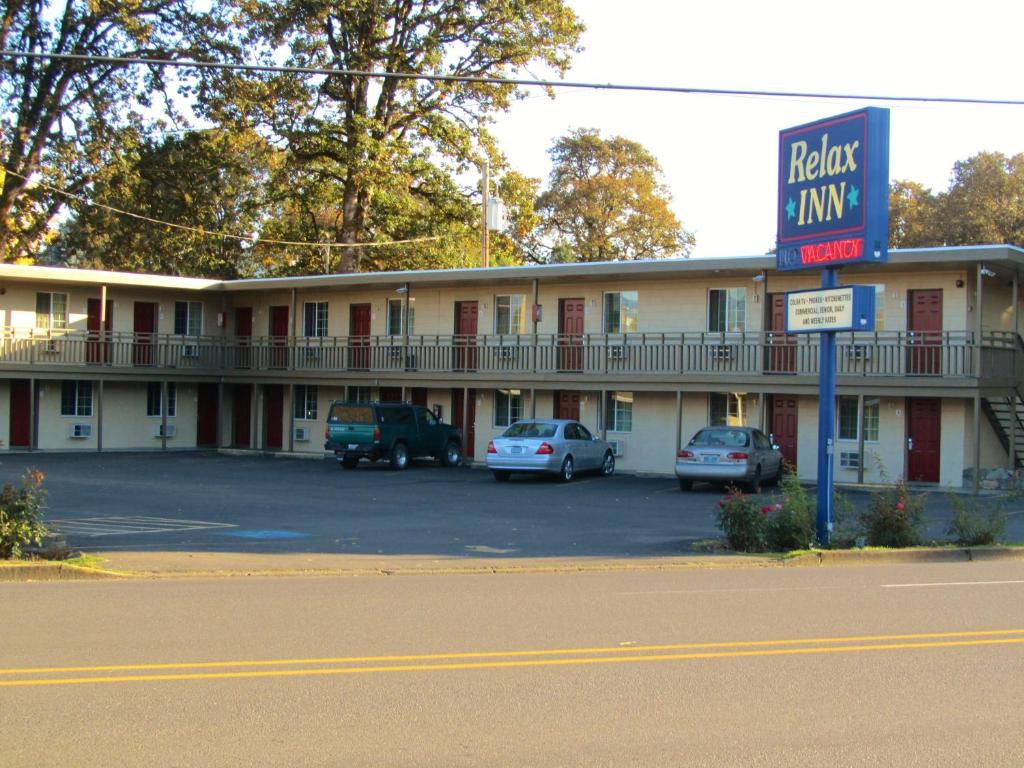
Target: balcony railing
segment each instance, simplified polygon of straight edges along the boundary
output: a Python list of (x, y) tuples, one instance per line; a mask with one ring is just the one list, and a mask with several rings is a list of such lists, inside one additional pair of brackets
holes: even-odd
[[(796, 376), (817, 375), (819, 368), (818, 335), (788, 335), (776, 333), (712, 333), (702, 332), (560, 335), (437, 335), (333, 337), (274, 337), (184, 336), (160, 334), (83, 332), (54, 333), (5, 328), (0, 345), (0, 367), (106, 367), (122, 369), (192, 369), (197, 372), (225, 374), (237, 371), (369, 372), (382, 374), (404, 372), (440, 373), (610, 375)], [(1020, 377), (1024, 372), (1024, 354), (1014, 332), (986, 332), (976, 344), (973, 332), (911, 332), (837, 333), (837, 371), (840, 376), (891, 377)]]

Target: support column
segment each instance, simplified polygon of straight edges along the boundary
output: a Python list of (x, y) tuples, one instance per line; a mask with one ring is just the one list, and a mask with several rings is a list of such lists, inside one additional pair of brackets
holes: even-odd
[(676, 397), (675, 427), (674, 431), (675, 435), (674, 453), (677, 453), (681, 447), (681, 439), (682, 435), (681, 430), (682, 404), (682, 391), (676, 390)]
[(603, 389), (599, 393), (600, 402), (599, 400), (598, 410), (601, 427), (601, 436), (602, 440), (607, 440), (607, 421), (608, 417), (607, 396), (607, 390)]
[[(832, 526), (834, 437), (836, 361), (835, 357), (836, 335), (833, 331), (819, 333), (820, 360), (819, 372), (818, 456), (817, 461), (817, 510), (816, 525), (818, 539), (822, 545), (828, 545)], [(831, 267), (822, 270), (822, 289), (828, 289), (838, 287), (838, 268)]]
[(217, 401), (217, 413), (215, 439), (217, 449), (223, 448), (223, 428), (224, 406), (224, 382), (222, 377), (218, 382)]
[[(858, 394), (858, 417), (859, 421), (858, 428), (858, 454), (859, 458), (858, 463), (857, 482), (862, 485), (864, 481), (864, 471), (865, 457), (864, 450), (865, 436), (864, 432), (865, 426), (865, 398), (863, 394)], [(881, 402), (879, 399), (879, 410), (881, 410)]]
[(1017, 400), (1015, 390), (1011, 389), (1007, 395), (1008, 400), (1009, 422), (1009, 445), (1007, 454), (1007, 470), (1012, 474), (1015, 470), (1016, 458), (1015, 454), (1016, 436), (1017, 412)]
[(531, 407), (531, 418), (536, 418), (536, 389), (531, 387), (530, 391)]
[(976, 393), (974, 397), (974, 464), (972, 484), (972, 491), (974, 495), (978, 495), (980, 488), (980, 458), (981, 436), (981, 398), (979, 393)]
[(462, 415), (463, 435), (464, 442), (466, 440), (469, 430), (468, 418), (469, 406), (469, 402), (468, 387), (463, 387), (463, 411)]
[(286, 405), (288, 409), (288, 452), (294, 452), (295, 411), (295, 384), (292, 383), (287, 386), (288, 398)]
[(166, 451), (167, 447), (167, 423), (168, 401), (168, 385), (166, 380), (161, 380), (161, 450)]
[(38, 402), (37, 391), (37, 381), (34, 379), (29, 379), (29, 401), (30, 409), (29, 428), (30, 432), (29, 439), (29, 452), (38, 448), (37, 440), (38, 434), (38, 415), (37, 406)]

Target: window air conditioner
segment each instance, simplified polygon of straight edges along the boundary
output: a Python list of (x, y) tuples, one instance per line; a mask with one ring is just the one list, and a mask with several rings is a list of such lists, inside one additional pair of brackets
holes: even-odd
[(295, 427), (293, 433), (295, 442), (308, 442), (310, 439), (310, 431), (308, 427)]
[(503, 346), (498, 348), (498, 358), (504, 360), (512, 360), (517, 358), (518, 354), (518, 347), (510, 346)]
[(182, 358), (198, 358), (200, 355), (200, 347), (197, 345), (184, 345), (182, 349)]
[(627, 355), (625, 345), (616, 345), (614, 346), (609, 346), (607, 349), (609, 359), (620, 360), (625, 359)]
[(846, 359), (855, 361), (860, 360), (871, 360), (871, 347), (867, 345), (855, 344), (846, 347)]
[(624, 454), (625, 445), (624, 441), (620, 440), (607, 440), (608, 443), (615, 457), (622, 457)]
[(710, 354), (713, 359), (724, 360), (731, 360), (733, 355), (731, 346), (723, 345), (715, 345), (710, 347)]
[(49, 339), (44, 342), (43, 348), (43, 352), (51, 354), (56, 354), (61, 352), (61, 346), (58, 341), (53, 339)]
[(170, 423), (166, 424), (166, 435), (164, 432), (164, 424), (156, 424), (154, 431), (154, 438), (160, 438), (165, 436), (168, 438), (172, 438), (176, 437), (176, 424)]
[(306, 359), (315, 360), (319, 360), (322, 355), (322, 349), (318, 347), (306, 347), (304, 353)]
[(70, 438), (77, 439), (85, 439), (91, 437), (91, 424), (85, 424), (80, 423), (71, 425), (69, 435)]

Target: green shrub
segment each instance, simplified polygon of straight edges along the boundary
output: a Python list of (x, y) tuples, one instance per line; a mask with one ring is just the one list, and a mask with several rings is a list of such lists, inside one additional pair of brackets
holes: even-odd
[(725, 495), (717, 502), (716, 517), (717, 525), (724, 532), (729, 547), (735, 551), (752, 552), (763, 552), (766, 547), (766, 515), (762, 514), (754, 500), (735, 487), (729, 486)]
[(779, 485), (782, 495), (782, 501), (762, 508), (762, 513), (766, 520), (766, 544), (769, 549), (775, 551), (785, 551), (810, 548), (816, 542), (816, 506), (799, 480), (796, 474), (784, 474)]
[(868, 545), (886, 547), (906, 547), (915, 546), (921, 543), (923, 523), (924, 500), (923, 496), (914, 496), (909, 493), (904, 481), (900, 480), (894, 485), (877, 492), (872, 498), (868, 507), (860, 513), (860, 520)]
[(42, 488), (43, 473), (34, 469), (28, 469), (22, 478), (20, 489), (7, 482), (0, 491), (0, 558), (21, 557), (23, 545), (32, 543), (39, 544), (48, 531), (41, 521), (42, 504), (45, 494)]
[(954, 515), (947, 530), (947, 534), (953, 537), (954, 541), (961, 546), (976, 546), (993, 544), (1000, 540), (1004, 533), (1007, 520), (1007, 516), (1004, 509), (1005, 500), (1001, 500), (985, 509), (974, 496), (968, 502), (954, 494), (947, 494), (954, 511)]
[(853, 503), (848, 496), (839, 490), (835, 490), (833, 497), (833, 529), (830, 536), (830, 547), (834, 549), (852, 548), (856, 545), (857, 541), (862, 535), (857, 511)]

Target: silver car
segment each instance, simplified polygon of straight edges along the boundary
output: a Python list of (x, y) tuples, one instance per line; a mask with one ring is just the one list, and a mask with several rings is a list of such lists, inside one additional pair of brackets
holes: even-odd
[(763, 481), (779, 482), (783, 471), (783, 457), (777, 446), (760, 430), (749, 427), (707, 427), (700, 430), (683, 449), (678, 451), (674, 470), (681, 490), (690, 490), (695, 481), (728, 484), (745, 484), (755, 493), (759, 492)]
[(529, 419), (518, 421), (507, 428), (501, 436), (490, 441), (487, 448), (486, 463), (497, 482), (507, 481), (513, 472), (534, 472), (556, 474), (562, 482), (569, 482), (578, 471), (595, 470), (606, 476), (613, 475), (615, 467), (615, 458), (609, 443), (592, 434), (588, 429), (577, 421), (558, 419)]

